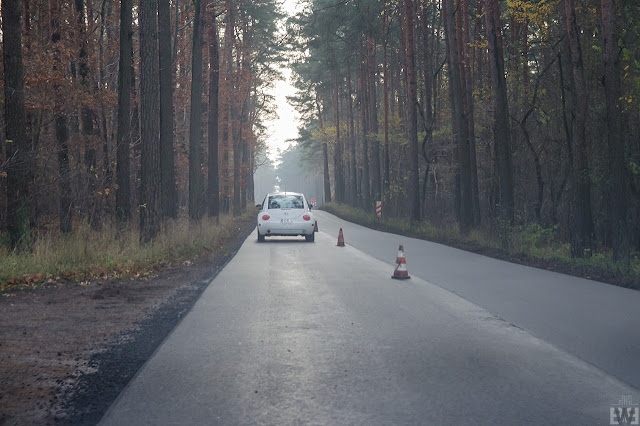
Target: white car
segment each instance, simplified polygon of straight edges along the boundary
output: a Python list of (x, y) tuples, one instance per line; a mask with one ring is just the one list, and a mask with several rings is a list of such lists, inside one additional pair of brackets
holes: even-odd
[(314, 234), (317, 230), (317, 223), (311, 210), (311, 206), (307, 201), (303, 194), (291, 192), (268, 193), (261, 205), (257, 205), (259, 212), (257, 218), (257, 236), (258, 242), (264, 242), (266, 236), (304, 236), (307, 242), (314, 242)]

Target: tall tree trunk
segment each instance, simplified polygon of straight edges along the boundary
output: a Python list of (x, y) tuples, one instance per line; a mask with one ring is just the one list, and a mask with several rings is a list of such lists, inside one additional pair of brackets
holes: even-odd
[(420, 201), (419, 176), (419, 155), (417, 133), (417, 89), (415, 68), (414, 35), (413, 0), (404, 0), (405, 24), (405, 56), (407, 103), (407, 123), (410, 149), (409, 168), (409, 184), (408, 199), (410, 207), (410, 218), (412, 223), (419, 222), (421, 218)]
[[(109, 200), (113, 197), (108, 197), (109, 191), (112, 185), (113, 181), (110, 150), (111, 143), (107, 116), (107, 110), (104, 100), (101, 96), (100, 103), (100, 132), (102, 136), (102, 140), (103, 164), (102, 169), (104, 173), (104, 179), (103, 188), (110, 188), (102, 194), (102, 205), (109, 206)], [(99, 66), (99, 78), (98, 87), (109, 87), (106, 76), (104, 53), (105, 49), (107, 33), (107, 23), (110, 18), (111, 7), (107, 11), (107, 4), (106, 0), (102, 0), (100, 12), (100, 17), (99, 54), (98, 60)], [(111, 209), (107, 207), (104, 210), (111, 213)]]
[[(247, 189), (249, 157), (249, 146), (250, 140), (244, 133), (245, 129), (250, 128), (249, 117), (249, 105), (251, 93), (250, 78), (243, 77), (241, 80), (245, 86), (240, 118), (240, 123), (238, 127), (238, 137), (239, 165), (237, 168), (239, 172), (239, 181), (238, 198), (239, 196), (237, 215), (246, 210), (247, 204)], [(250, 65), (248, 49), (248, 45), (250, 45), (250, 40), (248, 43), (248, 36), (245, 29), (244, 37), (245, 43), (245, 50), (243, 57), (242, 75), (246, 75), (250, 73)]]
[(389, 70), (387, 56), (388, 34), (387, 36), (388, 14), (386, 0), (382, 3), (384, 4), (382, 29), (384, 39), (383, 40), (383, 116), (384, 138), (384, 159), (383, 182), (383, 196), (384, 204), (386, 204), (390, 196), (390, 163), (389, 140)]
[(508, 118), (508, 105), (504, 65), (504, 60), (502, 36), (502, 29), (500, 19), (499, 0), (486, 0), (485, 21), (489, 52), (489, 66), (494, 97), (494, 147), (498, 172), (499, 194), (499, 201), (501, 212), (508, 220), (512, 220), (514, 216), (513, 176), (511, 152), (511, 133)]
[(116, 175), (116, 219), (121, 225), (128, 222), (131, 218), (130, 160), (131, 130), (131, 107), (130, 103), (132, 84), (132, 0), (122, 0), (120, 14), (120, 36), (118, 86), (118, 121)]
[[(240, 212), (246, 211), (248, 198), (249, 181), (253, 175), (250, 172), (250, 146), (252, 142), (250, 135), (250, 131), (253, 126), (250, 116), (250, 112), (252, 99), (252, 75), (251, 65), (253, 42), (253, 33), (251, 29), (250, 18), (245, 7), (242, 11), (243, 32), (242, 81), (245, 86), (245, 93), (242, 106), (241, 119), (239, 130), (240, 146), (241, 151), (240, 172)], [(247, 131), (245, 136), (245, 129)]]
[(371, 148), (372, 159), (371, 160), (371, 175), (372, 183), (371, 190), (374, 201), (379, 200), (381, 195), (381, 177), (380, 154), (380, 145), (377, 138), (378, 130), (378, 115), (376, 87), (377, 73), (376, 46), (373, 36), (369, 34), (367, 37), (367, 59), (369, 102), (370, 118), (369, 139), (369, 144)]
[[(63, 98), (59, 84), (55, 83), (53, 88), (56, 95), (55, 106), (55, 129), (57, 145), (57, 157), (58, 161), (60, 201), (59, 228), (61, 233), (67, 234), (72, 232), (73, 213), (70, 164), (69, 157), (69, 133), (66, 113), (63, 110)], [(61, 66), (61, 53), (57, 43), (61, 40), (60, 27), (60, 5), (58, 1), (50, 1), (50, 24), (51, 40), (54, 47), (54, 59), (53, 70), (59, 80), (64, 79), (64, 67)]]
[(140, 32), (140, 54), (141, 58), (140, 67), (141, 73), (140, 77), (141, 149), (141, 180), (140, 203), (140, 241), (145, 243), (154, 239), (160, 231), (161, 223), (161, 184), (160, 139), (159, 88), (157, 3), (152, 1), (142, 1), (139, 10)]
[(567, 157), (567, 164), (562, 182), (558, 191), (555, 194), (551, 187), (552, 201), (552, 209), (551, 216), (555, 224), (558, 222), (557, 213), (558, 206), (566, 185), (572, 172), (573, 164), (573, 151), (572, 142), (573, 138), (572, 117), (575, 116), (574, 109), (575, 111), (574, 100), (566, 93), (572, 90), (573, 84), (573, 78), (571, 72), (566, 75), (568, 81), (565, 80), (565, 74), (564, 70), (571, 65), (568, 41), (564, 37), (563, 44), (563, 52), (557, 55), (558, 60), (559, 82), (561, 98), (562, 118), (565, 136)]
[(344, 184), (343, 161), (343, 152), (342, 141), (340, 135), (340, 130), (339, 85), (339, 80), (337, 74), (334, 77), (333, 101), (334, 107), (334, 114), (336, 129), (336, 137), (334, 153), (334, 165), (336, 202), (340, 203), (344, 202)]
[(367, 74), (366, 57), (363, 53), (361, 62), (360, 79), (360, 105), (362, 121), (362, 128), (361, 132), (362, 138), (363, 164), (361, 190), (361, 206), (366, 209), (371, 208), (370, 175), (369, 150), (368, 136), (370, 123), (369, 115), (371, 111), (368, 107), (369, 103), (368, 99), (370, 94), (368, 89), (367, 80)]
[(456, 11), (454, 0), (443, 0), (443, 17), (449, 68), (449, 81), (452, 104), (452, 111), (453, 131), (456, 143), (458, 162), (458, 181), (459, 189), (457, 205), (459, 209), (458, 215), (461, 234), (466, 235), (470, 230), (472, 224), (473, 214), (470, 168), (470, 156), (468, 127), (465, 117), (465, 108), (462, 77), (460, 73), (461, 66), (458, 40), (461, 36), (457, 30), (454, 15)]
[[(179, 33), (180, 29), (180, 0), (174, 0), (174, 19), (173, 40), (174, 40), (172, 48), (172, 62), (177, 64), (178, 42)], [(177, 74), (178, 68), (176, 65), (172, 68), (174, 80), (177, 80)]]
[(203, 29), (202, 8), (202, 0), (195, 0), (195, 13), (193, 37), (192, 64), (191, 105), (190, 113), (189, 140), (189, 217), (193, 220), (200, 220), (203, 214), (203, 178), (201, 166), (202, 144), (202, 94), (203, 90), (202, 73), (202, 56), (203, 42), (202, 33)]
[(472, 203), (472, 224), (480, 224), (480, 209), (476, 151), (475, 130), (474, 102), (473, 97), (473, 79), (471, 67), (472, 57), (470, 50), (470, 27), (469, 18), (470, 14), (469, 5), (469, 0), (460, 0), (462, 8), (458, 7), (456, 15), (457, 26), (461, 30), (462, 34), (458, 39), (460, 62), (460, 67), (464, 101), (464, 115), (468, 128), (469, 168)]
[(571, 241), (571, 251), (573, 257), (581, 258), (588, 254), (587, 250), (591, 249), (593, 228), (591, 208), (589, 167), (587, 161), (586, 124), (588, 109), (588, 102), (582, 54), (579, 38), (579, 32), (573, 0), (564, 0), (568, 41), (570, 47), (575, 99), (575, 116), (573, 120), (572, 140), (573, 150), (573, 176), (574, 188), (572, 202), (570, 225)]
[[(328, 152), (327, 141), (323, 139), (322, 143), (323, 149), (323, 172), (324, 194), (324, 201), (328, 203), (332, 202), (332, 199), (330, 183), (330, 174), (329, 169)], [(324, 137), (324, 124), (318, 94), (316, 93), (315, 97), (315, 101), (321, 133)]]
[[(255, 184), (254, 180), (255, 160), (256, 143), (254, 138), (253, 142), (249, 146), (249, 162), (248, 191), (248, 195), (247, 193), (248, 200), (251, 200), (252, 205), (255, 200)], [(253, 104), (255, 105), (255, 90), (254, 93), (254, 100)]]
[(1, 4), (3, 45), (4, 84), (5, 106), (5, 145), (7, 164), (6, 170), (7, 174), (8, 229), (10, 237), (10, 244), (13, 249), (28, 250), (31, 244), (30, 231), (30, 202), (29, 171), (31, 167), (31, 150), (26, 131), (26, 113), (24, 93), (24, 70), (22, 48), (22, 27), (21, 23), (22, 7), (22, 0), (4, 0)]
[(354, 123), (353, 106), (351, 79), (351, 68), (349, 62), (347, 65), (347, 112), (349, 123), (349, 145), (351, 154), (350, 157), (350, 172), (351, 180), (350, 178), (351, 196), (351, 203), (354, 207), (358, 205), (357, 167), (356, 150), (356, 144)]
[(210, 76), (209, 88), (208, 151), (208, 183), (207, 190), (208, 212), (209, 216), (219, 218), (219, 187), (218, 154), (219, 101), (219, 77), (220, 73), (219, 48), (218, 31), (215, 8), (214, 8), (211, 15), (210, 38), (209, 52), (210, 64), (209, 70)]
[(627, 200), (628, 196), (625, 155), (625, 142), (623, 129), (625, 128), (626, 114), (620, 104), (621, 100), (621, 89), (618, 38), (618, 33), (616, 23), (616, 6), (614, 0), (601, 0), (604, 71), (605, 71), (604, 84), (606, 99), (609, 163), (611, 174), (609, 181), (609, 224), (611, 228), (613, 255), (614, 261), (623, 260), (629, 262), (629, 234), (627, 216)]
[(233, 172), (230, 168), (229, 154), (233, 155), (234, 145), (234, 118), (235, 120), (233, 95), (234, 91), (233, 60), (234, 30), (235, 22), (235, 6), (233, 0), (225, 0), (226, 10), (225, 37), (226, 94), (227, 98), (226, 117), (225, 127), (226, 142), (223, 154), (222, 168), (223, 184), (223, 205), (224, 211), (228, 213), (231, 209), (231, 195), (232, 189), (231, 185)]
[(483, 2), (479, 0), (476, 4), (476, 12), (475, 10), (476, 19), (474, 29), (474, 39), (473, 48), (475, 60), (475, 69), (473, 74), (477, 83), (475, 87), (484, 87), (484, 65), (486, 58), (485, 50), (479, 47), (482, 42), (482, 36), (483, 30), (482, 26), (483, 20)]
[[(240, 137), (241, 133), (240, 123), (233, 121), (233, 130), (234, 134), (233, 139), (234, 143), (233, 148), (233, 216), (239, 216), (241, 209), (241, 192), (240, 190), (241, 182), (240, 183), (241, 173), (242, 141)], [(235, 105), (232, 105), (232, 117), (237, 117)]]
[(174, 138), (173, 131), (174, 117), (173, 94), (173, 78), (171, 32), (167, 30), (171, 26), (170, 5), (170, 0), (158, 0), (158, 26), (163, 29), (159, 33), (160, 116), (161, 169), (162, 183), (162, 212), (164, 217), (177, 218), (177, 198), (174, 165)]
[[(94, 138), (95, 134), (94, 127), (94, 112), (91, 107), (83, 103), (81, 110), (81, 130), (84, 137), (85, 151), (84, 158), (86, 173), (87, 185), (87, 189), (89, 200), (89, 207), (88, 212), (90, 225), (95, 231), (101, 227), (100, 206), (100, 198), (98, 192), (98, 175), (95, 144)], [(85, 0), (75, 0), (75, 9), (78, 28), (81, 40), (81, 44), (78, 59), (80, 80), (84, 90), (88, 95), (93, 95), (94, 89), (94, 85), (90, 82), (89, 55), (87, 47), (85, 16)]]

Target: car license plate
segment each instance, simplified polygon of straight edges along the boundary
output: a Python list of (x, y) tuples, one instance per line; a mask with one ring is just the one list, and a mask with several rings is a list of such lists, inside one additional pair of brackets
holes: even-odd
[(284, 225), (290, 225), (292, 224), (292, 220), (290, 219), (281, 219), (281, 223)]

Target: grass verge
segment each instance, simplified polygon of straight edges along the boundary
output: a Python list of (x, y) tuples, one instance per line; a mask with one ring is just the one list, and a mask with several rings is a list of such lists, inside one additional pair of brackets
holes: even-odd
[(191, 261), (208, 252), (224, 249), (224, 243), (239, 228), (238, 223), (248, 220), (254, 216), (254, 212), (248, 212), (239, 217), (221, 216), (217, 224), (215, 218), (204, 217), (200, 222), (194, 223), (186, 217), (166, 222), (159, 236), (151, 244), (140, 244), (138, 231), (115, 232), (115, 227), (104, 227), (102, 231), (92, 231), (86, 223), (76, 225), (76, 231), (69, 235), (62, 235), (57, 232), (53, 232), (38, 238), (31, 253), (22, 254), (8, 251), (5, 247), (0, 248), (0, 291), (33, 287), (48, 283), (66, 281), (80, 281), (98, 278), (124, 278), (150, 275), (162, 268), (176, 264)]
[(370, 228), (435, 242), (500, 259), (604, 282), (624, 287), (640, 290), (640, 253), (633, 253), (628, 266), (613, 261), (610, 251), (598, 252), (582, 259), (571, 259), (569, 245), (558, 242), (555, 229), (544, 228), (537, 224), (503, 227), (498, 233), (486, 228), (473, 229), (468, 236), (461, 236), (456, 225), (435, 226), (425, 221), (412, 227), (408, 219), (392, 218), (383, 218), (379, 220), (374, 214), (346, 205), (334, 203), (325, 203), (321, 209), (347, 220)]

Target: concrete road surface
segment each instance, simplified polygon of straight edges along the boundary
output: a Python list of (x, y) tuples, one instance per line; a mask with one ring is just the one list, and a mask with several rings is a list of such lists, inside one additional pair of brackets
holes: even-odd
[[(556, 345), (548, 343), (486, 309), (420, 277), (416, 253), (418, 241), (407, 243), (406, 239), (342, 224), (347, 247), (336, 247), (337, 231), (331, 228), (335, 218), (321, 212), (315, 244), (301, 239), (274, 238), (258, 244), (254, 231), (228, 266), (215, 278), (194, 307), (115, 402), (101, 422), (106, 425), (251, 424), (283, 425), (296, 424), (361, 425), (439, 424), (610, 424), (610, 408), (628, 394), (636, 404), (640, 396), (638, 390)], [(390, 280), (399, 240), (405, 243), (411, 280)], [(355, 246), (356, 233), (361, 233), (363, 246), (389, 239), (396, 246), (386, 250), (392, 258), (382, 261)], [(461, 256), (459, 269), (473, 268), (489, 261)], [(531, 268), (522, 268), (520, 274), (525, 275)]]

